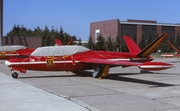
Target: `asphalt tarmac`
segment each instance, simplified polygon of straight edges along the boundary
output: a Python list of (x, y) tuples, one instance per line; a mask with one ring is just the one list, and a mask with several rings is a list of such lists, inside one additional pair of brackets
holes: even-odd
[(0, 61), (0, 102), (0, 111), (10, 111), (19, 110), (17, 111), (25, 110), (29, 111), (33, 110), (54, 111), (106, 111), (180, 111), (180, 60), (176, 58), (164, 58), (162, 59), (156, 59), (153, 61), (160, 61), (172, 63), (176, 66), (167, 70), (152, 72), (142, 72), (136, 67), (130, 67), (124, 68), (118, 67), (110, 69), (110, 77), (106, 79), (94, 79), (91, 75), (92, 71), (83, 71), (80, 75), (76, 75), (70, 72), (55, 72), (33, 71), (29, 71), (25, 74), (19, 73), (19, 79), (12, 79), (10, 70), (4, 65), (4, 61)]

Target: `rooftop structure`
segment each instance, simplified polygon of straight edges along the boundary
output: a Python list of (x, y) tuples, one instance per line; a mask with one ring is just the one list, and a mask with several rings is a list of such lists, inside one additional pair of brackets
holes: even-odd
[(176, 35), (176, 34), (180, 33), (180, 24), (164, 23), (158, 23), (157, 21), (153, 20), (141, 20), (127, 19), (127, 21), (121, 21), (118, 19), (112, 19), (114, 20), (110, 20), (94, 22), (90, 23), (90, 33), (92, 38), (95, 43), (97, 38), (100, 34), (105, 38), (106, 38), (110, 37), (115, 40), (118, 35), (123, 42), (123, 37), (124, 35), (128, 35), (132, 37), (135, 36), (136, 36), (137, 40), (137, 43), (139, 43), (141, 39), (142, 36), (144, 36), (146, 40), (150, 33), (152, 37), (152, 39), (155, 39), (159, 35), (163, 33), (168, 33), (174, 40)]

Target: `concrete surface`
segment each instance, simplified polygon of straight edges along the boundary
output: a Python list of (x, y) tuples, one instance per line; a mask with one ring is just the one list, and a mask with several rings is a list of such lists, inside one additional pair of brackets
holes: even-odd
[[(78, 76), (71, 73), (63, 72), (45, 72), (31, 71), (27, 71), (27, 74), (19, 74), (19, 78), (16, 80), (11, 79), (11, 75), (10, 71), (7, 67), (0, 63), (0, 71), (5, 74), (4, 76), (8, 81), (2, 84), (0, 81), (0, 95), (2, 99), (6, 93), (11, 96), (4, 97), (10, 100), (14, 100), (16, 101), (8, 103), (5, 99), (0, 100), (0, 109), (2, 104), (5, 109), (6, 106), (9, 107), (12, 105), (17, 106), (22, 104), (21, 108), (26, 108), (32, 106), (28, 104), (37, 103), (41, 104), (41, 103), (45, 104), (46, 109), (56, 108), (58, 103), (63, 99), (64, 101), (69, 100), (70, 104), (77, 106), (77, 108), (82, 108), (79, 110), (89, 110), (94, 111), (98, 110), (103, 111), (180, 111), (180, 61), (176, 58), (164, 58), (162, 59), (155, 59), (155, 61), (162, 61), (171, 63), (177, 66), (176, 67), (169, 69), (161, 71), (145, 73), (140, 73), (140, 70), (136, 67), (132, 67), (124, 68), (118, 67), (110, 69), (110, 78), (101, 80), (92, 78), (91, 76), (91, 72), (87, 71), (81, 73), (82, 75)], [(13, 95), (18, 95), (17, 90), (21, 93), (25, 93), (25, 99), (21, 99), (22, 101), (16, 100)], [(37, 100), (29, 98), (34, 94), (39, 98)], [(43, 93), (47, 93), (47, 98), (43, 98), (45, 97), (40, 95)], [(44, 107), (44, 105), (39, 105), (34, 108), (40, 108)], [(36, 89), (42, 93), (34, 93)], [(51, 103), (53, 105), (48, 106), (47, 103)], [(25, 87), (22, 87), (23, 84), (28, 85)], [(9, 87), (11, 84), (13, 88)], [(72, 109), (70, 105), (67, 106)], [(27, 93), (23, 92), (27, 90)], [(12, 80), (13, 82), (8, 83)], [(5, 89), (6, 91), (1, 92)], [(18, 90), (22, 89), (22, 91)], [(17, 88), (21, 87), (23, 88)]]
[(76, 103), (71, 100), (70, 100), (67, 98), (52, 94), (51, 92), (48, 92), (33, 86), (18, 80), (12, 78), (2, 73), (0, 73), (0, 111), (88, 111), (91, 109), (88, 109), (87, 105), (81, 102), (81, 104)]

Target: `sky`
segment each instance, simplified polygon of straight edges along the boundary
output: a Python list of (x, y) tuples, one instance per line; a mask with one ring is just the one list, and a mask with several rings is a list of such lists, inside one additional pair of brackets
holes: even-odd
[(3, 19), (3, 35), (5, 36), (12, 29), (14, 25), (24, 26), (28, 29), (34, 30), (34, 28), (39, 27), (43, 30), (46, 25), (51, 31), (52, 27), (59, 30), (61, 26), (65, 32), (73, 36), (75, 35), (77, 38), (81, 38), (81, 40), (88, 40), (90, 33), (90, 23), (99, 21), (115, 19), (119, 19), (121, 21), (126, 21), (127, 19), (148, 20), (155, 20), (159, 23), (171, 23), (173, 24), (180, 23), (180, 0), (4, 0)]

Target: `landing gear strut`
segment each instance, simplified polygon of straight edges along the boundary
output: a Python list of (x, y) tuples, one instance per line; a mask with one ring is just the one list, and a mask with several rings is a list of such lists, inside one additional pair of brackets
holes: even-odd
[(18, 73), (13, 71), (12, 72), (12, 77), (16, 79), (18, 78)]
[(109, 76), (108, 71), (109, 73), (109, 65), (105, 65), (103, 66), (99, 66), (95, 68), (95, 70), (92, 75), (94, 78), (98, 78), (99, 77), (100, 78)]

